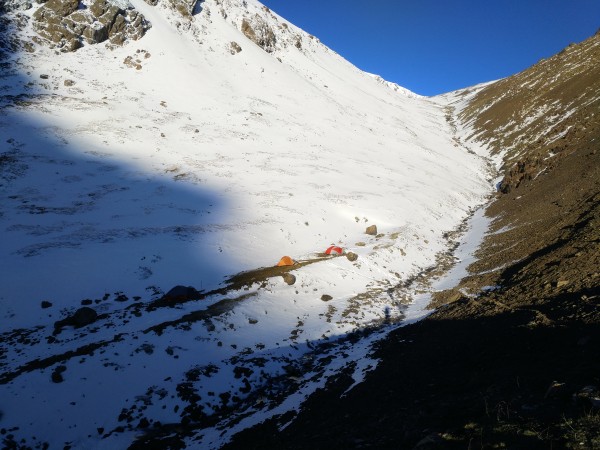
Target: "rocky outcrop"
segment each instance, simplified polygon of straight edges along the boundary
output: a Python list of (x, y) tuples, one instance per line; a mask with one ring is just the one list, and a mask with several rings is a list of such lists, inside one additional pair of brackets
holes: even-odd
[(5, 12), (22, 11), (30, 9), (33, 5), (30, 0), (5, 0), (0, 3), (0, 12)]
[(243, 18), (241, 25), (241, 30), (245, 36), (269, 53), (272, 53), (276, 48), (276, 37), (274, 32), (264, 18), (257, 14), (249, 20)]
[[(171, 7), (184, 17), (191, 18), (191, 17), (198, 2), (197, 0), (168, 0)], [(158, 0), (144, 0), (149, 3), (152, 4), (151, 2), (158, 3)]]
[(150, 27), (150, 23), (127, 2), (111, 0), (94, 0), (87, 8), (78, 0), (49, 0), (33, 14), (33, 26), (36, 32), (53, 46), (64, 51), (73, 51), (85, 44), (95, 44), (108, 41), (112, 45), (122, 45), (128, 41), (140, 39)]

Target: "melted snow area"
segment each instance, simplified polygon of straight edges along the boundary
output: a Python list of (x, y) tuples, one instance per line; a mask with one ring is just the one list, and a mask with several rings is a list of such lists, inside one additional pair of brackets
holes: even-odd
[[(186, 443), (195, 448), (219, 448), (233, 433), (273, 415), (296, 410), (304, 398), (342, 369), (353, 371), (357, 383), (377, 362), (369, 358), (372, 344), (400, 323), (423, 316), (427, 300), (415, 303), (409, 280), (435, 264), (436, 256), (449, 250), (443, 234), (456, 229), (486, 198), (492, 185), (483, 150), (457, 145), (444, 102), (422, 98), (361, 71), (305, 33), (251, 0), (244, 2), (206, 0), (189, 23), (162, 5), (153, 7), (140, 0), (130, 1), (153, 25), (144, 38), (113, 50), (97, 45), (62, 54), (38, 46), (35, 53), (17, 55), (20, 72), (1, 79), (0, 141), (3, 146), (1, 179), (0, 244), (0, 427), (15, 441), (33, 447), (124, 448), (159, 424), (185, 434)], [(297, 281), (289, 286), (280, 275), (228, 289), (227, 279), (240, 272), (275, 265), (284, 254), (307, 263), (291, 270)], [(246, 38), (239, 29), (243, 17), (255, 20), (258, 13), (275, 31), (277, 46), (269, 53)], [(86, 304), (100, 315), (89, 326), (55, 328), (54, 323), (72, 314)], [(170, 303), (159, 299), (175, 285), (192, 286), (203, 294), (200, 299)], [(358, 255), (358, 259), (317, 257), (332, 243)], [(370, 224), (378, 227), (378, 236), (364, 234)], [(232, 40), (243, 49), (232, 53)]]

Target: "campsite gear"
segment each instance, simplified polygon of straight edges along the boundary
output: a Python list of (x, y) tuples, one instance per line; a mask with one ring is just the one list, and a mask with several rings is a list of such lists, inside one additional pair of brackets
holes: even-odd
[(331, 245), (325, 252), (325, 254), (330, 255), (342, 255), (343, 253), (343, 249), (340, 247)]
[(283, 266), (293, 266), (294, 264), (294, 262), (292, 258), (288, 256), (283, 256), (277, 265), (278, 267)]

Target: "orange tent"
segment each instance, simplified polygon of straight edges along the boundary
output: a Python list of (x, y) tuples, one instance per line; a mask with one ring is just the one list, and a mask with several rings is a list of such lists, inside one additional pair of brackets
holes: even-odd
[(292, 258), (288, 256), (283, 256), (277, 265), (278, 267), (281, 266), (293, 266), (294, 264), (294, 262)]

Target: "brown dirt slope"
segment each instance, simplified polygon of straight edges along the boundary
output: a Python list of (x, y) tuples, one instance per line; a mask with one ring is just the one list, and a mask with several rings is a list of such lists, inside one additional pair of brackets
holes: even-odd
[[(291, 417), (277, 418), (239, 434), (227, 448), (326, 449), (375, 448), (414, 449), (557, 449), (561, 448), (600, 449), (600, 33), (515, 76), (497, 82), (478, 93), (458, 119), (471, 124), (477, 132), (471, 137), (489, 143), (495, 152), (506, 151), (505, 174), (502, 191), (487, 210), (494, 223), (479, 252), (480, 260), (469, 268), (472, 274), (461, 286), (474, 294), (442, 306), (424, 321), (394, 331), (378, 350), (381, 362), (363, 383), (341, 396), (352, 382), (345, 373), (310, 398), (290, 425), (278, 431)], [(480, 290), (484, 286), (494, 286), (492, 290)]]

